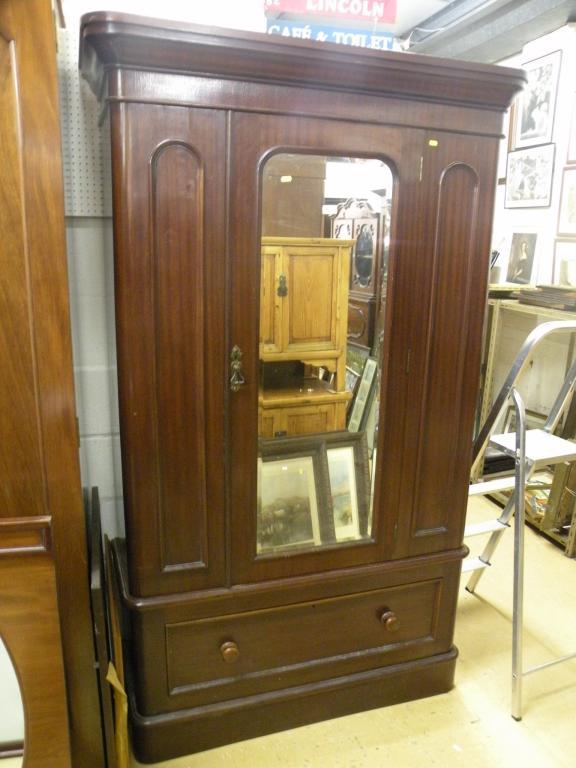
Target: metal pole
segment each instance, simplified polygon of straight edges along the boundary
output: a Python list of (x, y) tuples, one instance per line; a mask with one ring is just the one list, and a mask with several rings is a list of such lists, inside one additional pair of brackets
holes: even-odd
[(523, 601), (524, 555), (526, 452), (525, 409), (523, 400), (514, 387), (511, 392), (516, 414), (515, 489), (514, 558), (513, 610), (512, 665), (512, 700), (511, 715), (516, 720), (521, 720), (522, 714), (523, 641)]

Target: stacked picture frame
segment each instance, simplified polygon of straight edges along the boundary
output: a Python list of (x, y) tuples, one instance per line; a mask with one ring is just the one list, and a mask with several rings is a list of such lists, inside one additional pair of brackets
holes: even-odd
[(369, 535), (370, 489), (369, 457), (365, 432), (334, 432), (259, 440), (257, 528), (257, 556), (274, 555), (293, 550), (328, 546), (364, 539)]

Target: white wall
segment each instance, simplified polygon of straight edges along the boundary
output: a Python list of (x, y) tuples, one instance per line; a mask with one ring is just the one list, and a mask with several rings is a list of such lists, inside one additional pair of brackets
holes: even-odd
[[(552, 267), (554, 251), (554, 242), (557, 235), (558, 214), (563, 169), (567, 155), (568, 136), (571, 114), (572, 95), (576, 89), (576, 24), (565, 26), (526, 45), (521, 55), (500, 63), (510, 66), (518, 66), (558, 50), (562, 51), (561, 65), (552, 141), (556, 145), (551, 204), (548, 208), (504, 208), (504, 198), (505, 188), (503, 184), (498, 185), (492, 245), (495, 249), (502, 250), (504, 256), (498, 261), (503, 279), (506, 273), (512, 234), (516, 232), (521, 233), (538, 232), (537, 236), (533, 276), (533, 283), (545, 284), (552, 282)], [(499, 176), (504, 177), (506, 170), (506, 158), (508, 151), (508, 136), (501, 142)]]

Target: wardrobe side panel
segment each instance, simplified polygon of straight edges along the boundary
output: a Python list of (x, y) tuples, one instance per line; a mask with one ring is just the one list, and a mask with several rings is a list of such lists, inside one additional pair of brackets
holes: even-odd
[(405, 487), (404, 508), (411, 511), (399, 535), (397, 556), (422, 554), (460, 546), (463, 533), (472, 449), (474, 417), (478, 393), (480, 353), (487, 283), (497, 144), (492, 138), (449, 136), (439, 137), (439, 147), (427, 146), (424, 153), (422, 190), (429, 202), (413, 269), (420, 277), (415, 295), (420, 305), (413, 318), (413, 352), (411, 357), (410, 400), (417, 406), (407, 413), (407, 444), (409, 461), (415, 468), (416, 485)]
[(112, 107), (115, 186), (115, 265), (120, 413), (130, 584), (134, 595), (150, 595), (204, 588), (224, 583), (224, 398), (225, 224), (225, 116), (223, 112), (155, 105), (123, 104)]

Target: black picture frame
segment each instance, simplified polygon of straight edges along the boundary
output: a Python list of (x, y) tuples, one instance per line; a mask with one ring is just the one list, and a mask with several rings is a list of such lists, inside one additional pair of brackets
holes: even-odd
[(536, 59), (523, 63), (522, 67), (526, 72), (528, 81), (526, 86), (518, 98), (514, 134), (514, 149), (546, 144), (552, 140), (560, 68), (561, 64), (562, 52), (558, 50)]
[(504, 208), (533, 208), (550, 206), (554, 168), (555, 144), (548, 144), (540, 146), (518, 149), (508, 154), (505, 196)]

